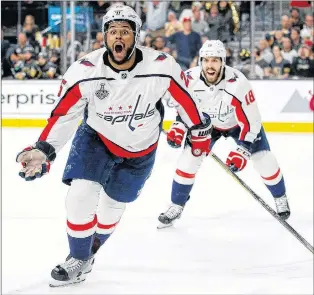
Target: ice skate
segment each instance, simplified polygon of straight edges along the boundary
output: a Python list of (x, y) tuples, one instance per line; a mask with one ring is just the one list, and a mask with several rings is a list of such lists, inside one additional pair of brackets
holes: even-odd
[(175, 220), (180, 218), (184, 207), (179, 205), (173, 204), (168, 208), (169, 209), (165, 212), (160, 214), (160, 215), (158, 218), (159, 222), (160, 222), (157, 228), (160, 229), (172, 226)]
[(274, 198), (276, 206), (277, 212), (278, 215), (284, 220), (288, 219), (290, 215), (290, 210), (287, 198), (285, 194), (284, 196), (278, 198)]
[(85, 281), (87, 274), (91, 272), (94, 262), (95, 258), (93, 256), (87, 260), (79, 260), (72, 257), (68, 256), (65, 262), (56, 266), (51, 272), (51, 276), (50, 287), (59, 287), (68, 285), (72, 284), (76, 284)]

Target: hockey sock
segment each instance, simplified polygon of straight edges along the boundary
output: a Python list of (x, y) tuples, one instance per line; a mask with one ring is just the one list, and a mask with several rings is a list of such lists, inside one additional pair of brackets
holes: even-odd
[(184, 206), (187, 201), (188, 201), (190, 192), (191, 192), (193, 185), (193, 184), (188, 185), (184, 185), (179, 183), (174, 180), (172, 185), (172, 189), (171, 198), (172, 203), (179, 205)]
[(68, 234), (68, 238), (70, 249), (70, 255), (75, 258), (81, 260), (87, 260), (91, 253), (91, 249), (93, 240), (93, 236), (94, 235), (83, 238), (77, 238), (73, 237)]
[(264, 183), (274, 198), (282, 197), (286, 192), (285, 184), (284, 179), (276, 159), (272, 152), (268, 151), (263, 151), (252, 155), (252, 160), (254, 164), (254, 168), (255, 168), (262, 178)]

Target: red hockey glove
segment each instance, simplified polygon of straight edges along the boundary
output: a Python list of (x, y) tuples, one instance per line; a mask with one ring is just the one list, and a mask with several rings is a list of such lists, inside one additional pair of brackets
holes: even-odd
[(251, 156), (251, 154), (247, 148), (243, 146), (239, 145), (238, 145), (235, 151), (232, 151), (230, 152), (226, 161), (226, 165), (228, 166), (231, 171), (236, 172), (240, 171), (244, 169), (247, 163), (247, 160), (249, 160)]
[(198, 157), (204, 154), (207, 156), (208, 155), (210, 151), (211, 133), (213, 128), (210, 119), (207, 120), (209, 121), (205, 124), (199, 125), (192, 127), (190, 131), (191, 133), (191, 141), (190, 139), (191, 145), (191, 150), (192, 154), (196, 157)]
[(168, 144), (172, 147), (177, 148), (181, 147), (182, 142), (187, 129), (183, 123), (177, 121), (173, 123), (167, 134), (167, 140)]
[(20, 170), (19, 175), (27, 181), (30, 181), (41, 177), (49, 172), (50, 168), (50, 163), (56, 158), (55, 149), (48, 143), (43, 141), (39, 141), (34, 146), (30, 146), (26, 148), (21, 152), (17, 155), (16, 160), (17, 162), (22, 164), (23, 168)]

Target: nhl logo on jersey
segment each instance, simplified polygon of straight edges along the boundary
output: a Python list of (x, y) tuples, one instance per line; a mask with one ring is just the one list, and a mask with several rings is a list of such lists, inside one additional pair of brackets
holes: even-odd
[(105, 84), (101, 83), (100, 89), (95, 92), (95, 95), (101, 100), (107, 98), (109, 95), (109, 91), (104, 88), (105, 86)]
[(127, 73), (121, 73), (121, 79), (126, 79), (127, 77)]

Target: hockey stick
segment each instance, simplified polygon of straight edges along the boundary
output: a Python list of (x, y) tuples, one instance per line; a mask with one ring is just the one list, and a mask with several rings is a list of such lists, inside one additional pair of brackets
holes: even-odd
[(249, 187), (237, 174), (229, 169), (220, 158), (213, 153), (211, 153), (212, 158), (214, 158), (217, 163), (228, 173), (232, 176), (233, 176), (236, 181), (250, 193), (255, 200), (256, 200), (278, 221), (295, 237), (312, 253), (313, 253), (313, 246), (311, 246), (309, 242), (304, 239), (297, 231), (284, 220), (280, 218), (280, 217), (268, 204)]
[[(257, 201), (278, 221), (296, 238), (312, 253), (313, 253), (313, 246), (307, 241), (291, 226), (284, 220), (280, 218), (280, 217), (268, 204), (249, 187), (235, 172), (231, 171), (221, 159), (213, 153), (211, 152), (210, 154), (218, 164), (240, 184), (247, 191), (251, 194), (253, 198)], [(166, 131), (162, 129), (162, 131), (166, 136)]]

